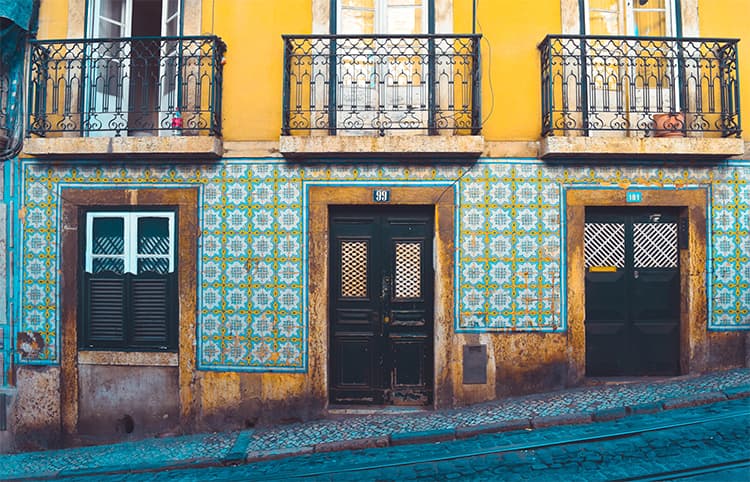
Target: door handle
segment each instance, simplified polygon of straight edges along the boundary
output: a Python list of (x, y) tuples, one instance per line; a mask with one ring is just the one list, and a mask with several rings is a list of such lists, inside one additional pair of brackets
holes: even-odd
[(382, 279), (381, 304), (381, 308), (383, 315), (382, 322), (384, 326), (390, 324), (390, 312), (389, 308), (390, 294), (390, 289), (391, 277), (385, 274)]
[(638, 279), (639, 277), (639, 272), (638, 270), (634, 270), (634, 275), (633, 273), (634, 279)]

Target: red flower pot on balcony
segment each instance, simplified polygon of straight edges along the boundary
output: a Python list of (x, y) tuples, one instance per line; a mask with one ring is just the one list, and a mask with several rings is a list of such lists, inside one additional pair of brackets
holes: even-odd
[(682, 113), (671, 114), (667, 113), (653, 114), (655, 137), (683, 137), (685, 134), (683, 130), (685, 125), (684, 120), (684, 114)]

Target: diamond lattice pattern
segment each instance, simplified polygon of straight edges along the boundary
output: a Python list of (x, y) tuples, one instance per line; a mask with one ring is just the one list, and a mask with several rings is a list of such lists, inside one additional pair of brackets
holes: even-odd
[(367, 296), (367, 268), (368, 246), (366, 241), (342, 241), (341, 246), (341, 297), (363, 298)]
[(634, 223), (634, 264), (636, 268), (672, 268), (677, 267), (678, 263), (677, 230), (677, 223)]
[(397, 242), (395, 246), (395, 298), (417, 298), (421, 297), (421, 242)]
[(622, 268), (625, 266), (625, 249), (624, 245), (625, 235), (625, 228), (624, 224), (618, 223), (586, 223), (584, 227), (584, 259), (586, 268), (598, 266), (611, 266)]

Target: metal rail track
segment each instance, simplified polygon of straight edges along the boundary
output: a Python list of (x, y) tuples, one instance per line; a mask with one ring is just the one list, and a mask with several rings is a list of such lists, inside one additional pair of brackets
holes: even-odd
[[(719, 415), (707, 418), (655, 425), (650, 427), (605, 433), (596, 435), (577, 437), (571, 437), (549, 442), (521, 444), (499, 445), (478, 450), (469, 450), (444, 456), (432, 456), (402, 460), (394, 460), (389, 462), (356, 464), (334, 469), (312, 470), (305, 472), (297, 471), (293, 473), (279, 472), (270, 477), (253, 478), (253, 480), (277, 480), (283, 478), (303, 478), (333, 476), (337, 474), (349, 474), (374, 470), (379, 470), (440, 462), (446, 462), (482, 456), (527, 450), (536, 450), (554, 447), (626, 438), (641, 434), (697, 425), (717, 421), (739, 418), (748, 418), (749, 413)], [(684, 470), (646, 476), (642, 478), (622, 479), (629, 481), (670, 480), (668, 477), (679, 478), (750, 466), (750, 458), (742, 460)]]
[(750, 458), (717, 464), (707, 465), (695, 468), (672, 471), (658, 473), (640, 477), (621, 479), (617, 482), (639, 482), (658, 481), (677, 480), (690, 477), (724, 472), (735, 469), (750, 468)]

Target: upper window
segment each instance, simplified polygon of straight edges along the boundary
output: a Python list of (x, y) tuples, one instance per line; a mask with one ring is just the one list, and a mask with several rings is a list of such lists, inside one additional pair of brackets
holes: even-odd
[(428, 15), (427, 0), (342, 0), (338, 2), (338, 33), (343, 34), (365, 35), (378, 34), (398, 34), (409, 35), (426, 33)]
[(674, 36), (676, 32), (675, 23), (675, 0), (585, 0), (586, 14), (586, 33), (592, 35), (664, 36)]
[(81, 291), (82, 308), (79, 341), (80, 348), (128, 350), (177, 350), (177, 302), (175, 256), (175, 212), (87, 212), (85, 218), (84, 262)]
[(180, 0), (91, 0), (89, 18), (89, 38), (118, 38), (134, 36), (179, 36), (180, 16)]

